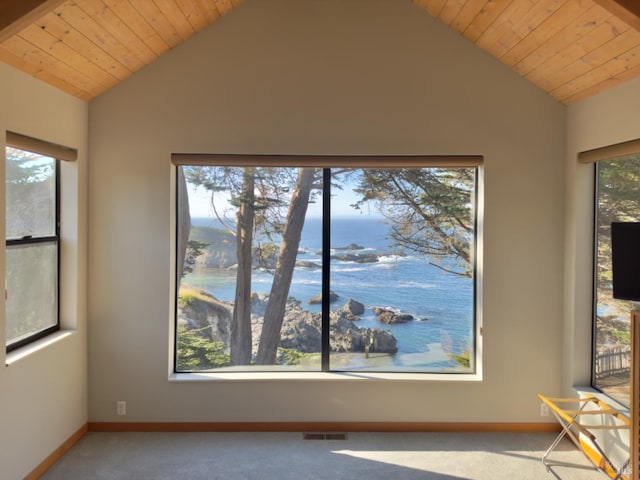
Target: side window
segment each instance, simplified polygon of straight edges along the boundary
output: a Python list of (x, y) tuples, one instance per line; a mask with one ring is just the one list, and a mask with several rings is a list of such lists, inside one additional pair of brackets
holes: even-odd
[(52, 157), (7, 146), (5, 167), (6, 175), (6, 340), (6, 351), (13, 350), (59, 329), (59, 167), (59, 161)]
[(629, 313), (632, 308), (632, 302), (613, 299), (612, 292), (611, 232), (611, 222), (640, 222), (640, 155), (631, 155), (596, 163), (596, 176), (597, 180), (595, 201), (594, 328), (593, 386), (610, 395), (623, 404), (629, 405), (630, 385), (630, 322)]

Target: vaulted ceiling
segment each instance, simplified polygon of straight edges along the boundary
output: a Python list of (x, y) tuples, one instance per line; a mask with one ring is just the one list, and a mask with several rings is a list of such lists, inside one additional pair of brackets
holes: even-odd
[[(5, 0), (0, 3), (0, 60), (81, 99), (91, 100), (232, 10), (243, 0)], [(640, 76), (640, 0), (412, 0), (416, 7), (416, 14), (430, 14), (563, 103), (570, 104)]]

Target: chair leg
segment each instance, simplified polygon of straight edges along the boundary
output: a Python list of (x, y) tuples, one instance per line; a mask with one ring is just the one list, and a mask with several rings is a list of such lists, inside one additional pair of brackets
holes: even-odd
[[(546, 460), (549, 455), (556, 447), (563, 438), (568, 435), (574, 444), (581, 450), (580, 447), (579, 442), (575, 434), (571, 431), (573, 422), (575, 421), (579, 414), (577, 413), (571, 417), (571, 421), (569, 422), (564, 421), (554, 410), (553, 413), (559, 423), (563, 426), (562, 430), (542, 457), (542, 462), (548, 472), (550, 472), (550, 466)], [(586, 407), (586, 403), (582, 403), (577, 412), (581, 412)]]
[(564, 426), (562, 430), (558, 435), (553, 442), (546, 451), (542, 457), (542, 462), (548, 473), (550, 470), (550, 465), (546, 462), (547, 458), (550, 454), (556, 447), (559, 443), (567, 434), (571, 424), (567, 424), (569, 425)]
[(630, 460), (632, 459), (628, 458), (621, 467), (617, 470), (616, 475), (613, 480), (621, 480), (626, 477), (622, 476), (630, 472)]

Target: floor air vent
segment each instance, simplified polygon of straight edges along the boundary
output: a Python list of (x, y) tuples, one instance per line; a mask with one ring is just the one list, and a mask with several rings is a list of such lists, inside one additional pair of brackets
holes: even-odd
[(347, 440), (347, 433), (318, 433), (314, 432), (312, 433), (303, 433), (303, 440)]

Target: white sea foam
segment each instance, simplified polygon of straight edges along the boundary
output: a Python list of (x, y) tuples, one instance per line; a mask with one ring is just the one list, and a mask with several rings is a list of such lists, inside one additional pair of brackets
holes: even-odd
[(416, 257), (391, 254), (392, 255), (382, 255), (378, 257), (379, 263), (389, 263), (410, 262), (420, 260)]
[(395, 287), (398, 288), (424, 289), (434, 289), (440, 287), (433, 283), (424, 283), (412, 281), (401, 281), (396, 284)]
[(297, 279), (293, 282), (297, 285), (321, 285), (322, 281), (319, 279), (320, 280), (304, 279)]
[[(369, 268), (365, 267), (359, 267), (341, 266), (335, 267), (335, 266), (330, 270), (337, 272), (345, 273), (366, 271)], [(346, 265), (352, 265), (356, 263), (354, 262), (340, 262), (345, 264)]]

